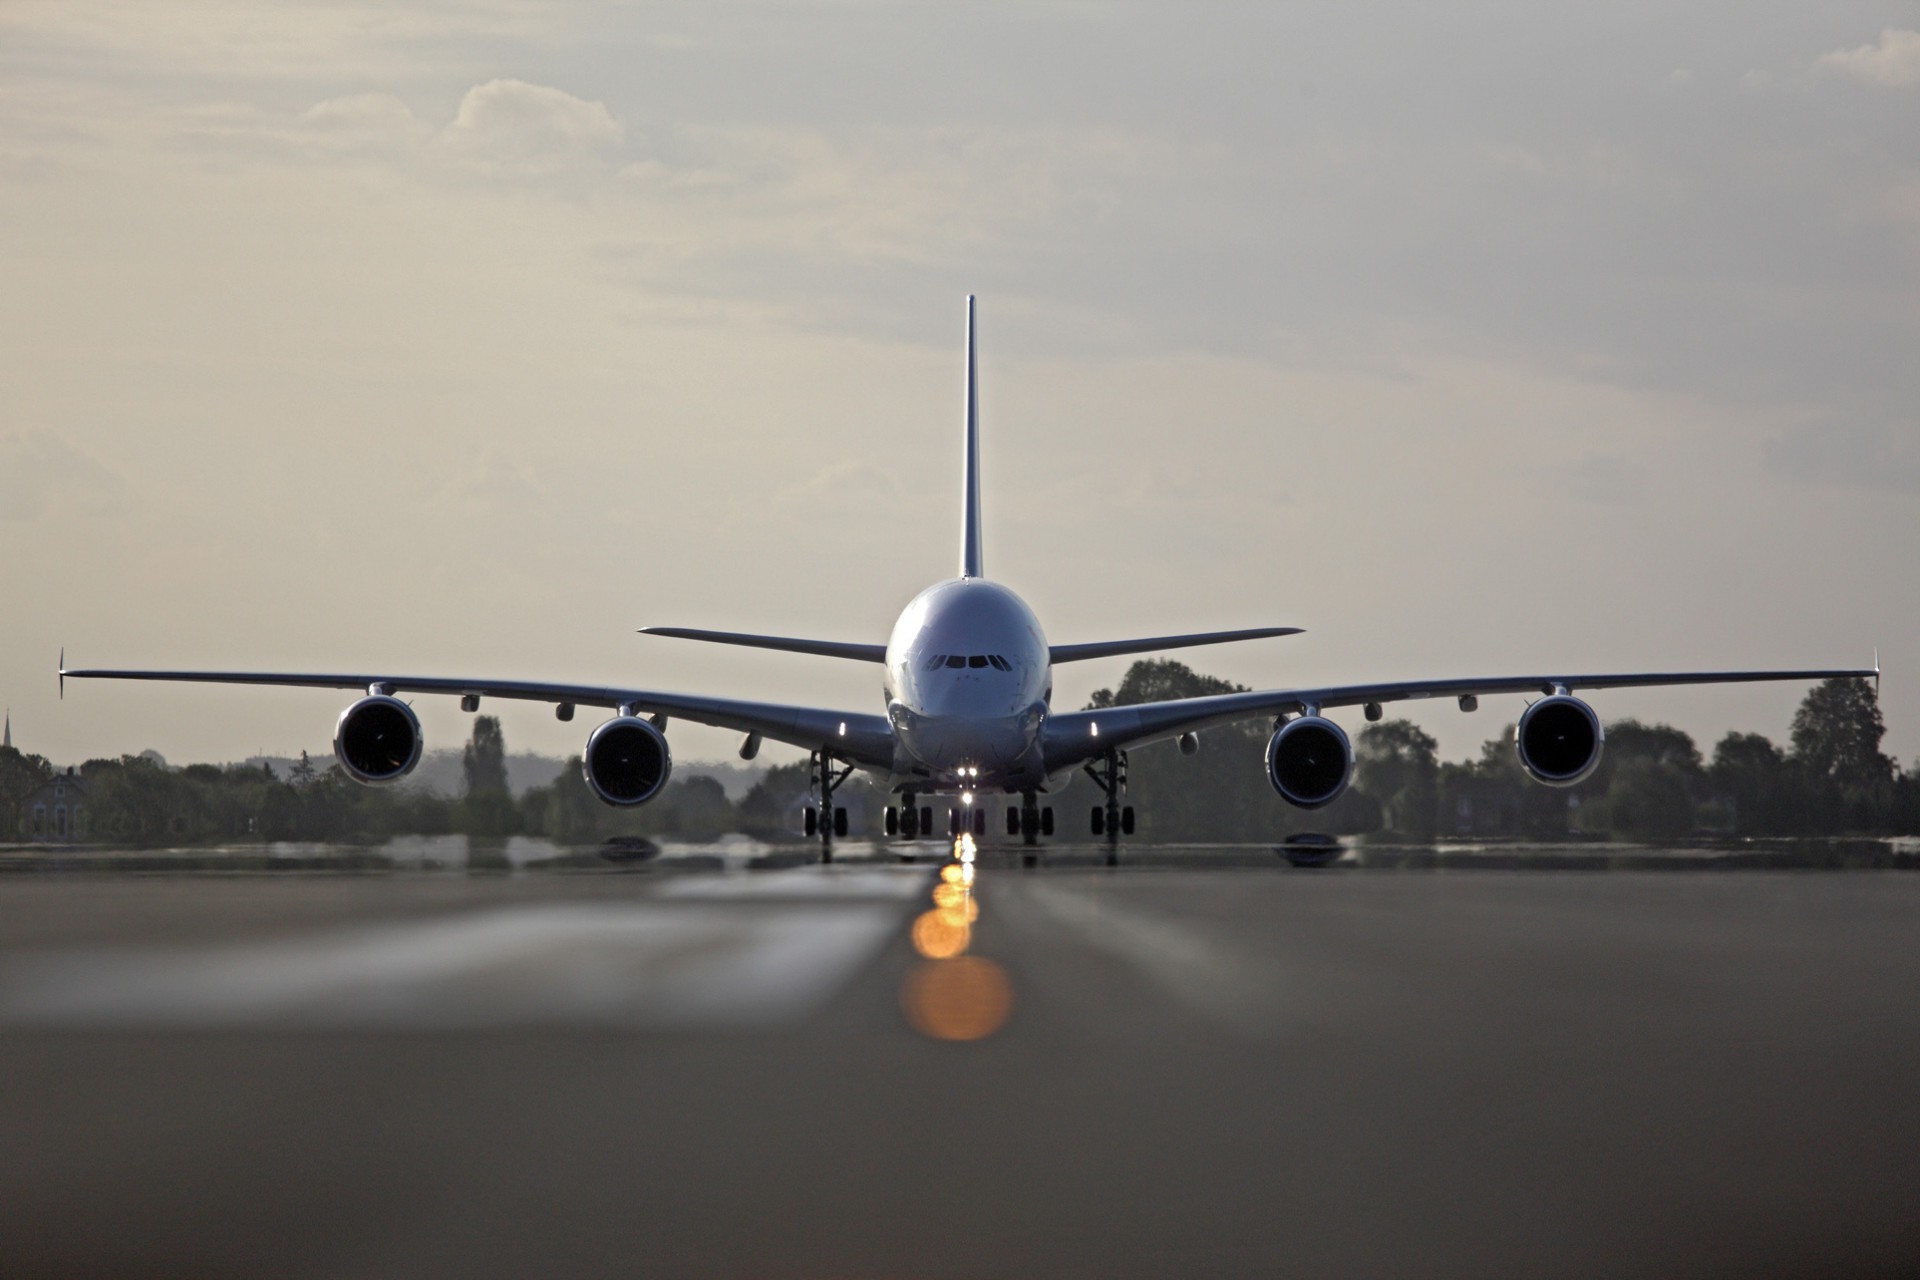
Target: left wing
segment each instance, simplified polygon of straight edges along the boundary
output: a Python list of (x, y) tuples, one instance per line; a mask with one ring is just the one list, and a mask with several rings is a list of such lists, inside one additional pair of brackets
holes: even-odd
[(377, 691), (396, 695), (409, 692), (512, 699), (611, 708), (684, 719), (711, 726), (751, 733), (809, 750), (828, 748), (838, 758), (873, 768), (891, 768), (894, 751), (892, 730), (884, 716), (616, 687), (505, 680), (396, 676), (380, 674), (328, 674), (100, 669), (65, 669), (60, 670), (63, 692), (66, 679), (111, 679), (256, 685)]
[(1764, 671), (1528, 676), (1402, 682), (1224, 694), (1050, 715), (1044, 724), (1042, 745), (1050, 774), (1097, 758), (1110, 751), (1135, 747), (1205, 727), (1259, 716), (1394, 701), (1520, 693), (1547, 695), (1574, 690), (1774, 681), (1814, 681), (1837, 677), (1879, 678), (1879, 669), (1856, 670)]
[(1155, 652), (1163, 650), (1300, 634), (1303, 629), (1296, 627), (1268, 627), (1262, 628), (1050, 646), (1050, 661), (1055, 664), (1106, 657)]

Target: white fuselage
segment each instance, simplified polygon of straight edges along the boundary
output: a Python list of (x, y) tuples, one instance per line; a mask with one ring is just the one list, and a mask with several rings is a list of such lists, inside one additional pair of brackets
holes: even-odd
[(938, 583), (919, 594), (900, 615), (886, 648), (885, 687), (887, 713), (898, 743), (892, 781), (895, 788), (932, 792), (1044, 790), (1046, 784), (1039, 739), (1052, 693), (1049, 648), (1035, 615), (1013, 591), (983, 578), (959, 578)]

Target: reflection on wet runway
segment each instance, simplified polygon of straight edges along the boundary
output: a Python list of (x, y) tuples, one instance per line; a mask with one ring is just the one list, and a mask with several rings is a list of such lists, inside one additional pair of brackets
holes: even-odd
[(964, 833), (954, 839), (953, 861), (942, 867), (931, 893), (933, 906), (914, 920), (910, 938), (922, 962), (909, 971), (902, 983), (901, 1002), (910, 1024), (923, 1034), (939, 1040), (970, 1041), (990, 1036), (1004, 1025), (1013, 1005), (1013, 987), (1004, 969), (990, 959), (969, 953), (980, 911), (975, 891), (978, 868), (974, 836)]

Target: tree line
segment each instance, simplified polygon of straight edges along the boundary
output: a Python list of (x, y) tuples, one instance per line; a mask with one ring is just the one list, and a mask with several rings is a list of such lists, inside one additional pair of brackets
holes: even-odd
[[(1296, 810), (1273, 793), (1262, 766), (1270, 724), (1256, 720), (1206, 730), (1197, 758), (1166, 742), (1130, 752), (1128, 799), (1138, 810), (1140, 838), (1173, 841), (1261, 841), (1303, 832), (1426, 840), (1449, 837), (1676, 839), (1697, 835), (1748, 836), (1920, 832), (1920, 767), (1903, 771), (1879, 749), (1885, 731), (1874, 688), (1864, 680), (1833, 680), (1807, 693), (1784, 748), (1757, 734), (1727, 733), (1706, 758), (1688, 734), (1670, 726), (1622, 719), (1607, 726), (1605, 749), (1596, 772), (1572, 788), (1545, 788), (1525, 777), (1514, 752), (1511, 726), (1484, 744), (1477, 759), (1441, 763), (1434, 738), (1408, 720), (1371, 722), (1355, 736), (1355, 782), (1341, 798), (1318, 812)], [(305, 757), (282, 776), (268, 766), (198, 764), (175, 770), (146, 755), (87, 761), (75, 771), (84, 789), (79, 837), (87, 842), (147, 845), (251, 841), (375, 841), (402, 835), (542, 836), (567, 845), (636, 837), (708, 840), (733, 831), (773, 840), (798, 836), (798, 800), (807, 790), (809, 768), (803, 761), (768, 769), (737, 803), (717, 780), (694, 773), (674, 778), (656, 801), (633, 809), (609, 809), (588, 790), (575, 756), (551, 783), (515, 797), (508, 786), (504, 735), (497, 717), (479, 716), (462, 755), (463, 795), (359, 785), (333, 763), (321, 768)], [(1240, 690), (1171, 659), (1136, 662), (1117, 687), (1095, 692), (1092, 708)], [(0, 748), (0, 839), (30, 837), (29, 803), (59, 772), (38, 756)], [(1063, 837), (1082, 837), (1098, 791), (1084, 783), (1051, 798)], [(877, 832), (887, 796), (857, 776), (835, 797)]]

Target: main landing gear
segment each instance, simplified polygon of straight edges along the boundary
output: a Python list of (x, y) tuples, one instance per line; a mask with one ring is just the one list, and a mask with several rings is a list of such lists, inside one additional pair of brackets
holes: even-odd
[(885, 813), (885, 831), (887, 836), (911, 840), (919, 838), (923, 834), (931, 835), (933, 831), (932, 806), (917, 806), (915, 793), (908, 792), (903, 794), (902, 803), (898, 808), (888, 806)]
[(1038, 855), (1031, 851), (1037, 845), (1038, 837), (1044, 835), (1050, 837), (1054, 834), (1054, 817), (1052, 807), (1038, 807), (1035, 791), (1022, 791), (1021, 804), (1017, 809), (1011, 808), (1007, 811), (1007, 832), (1009, 836), (1020, 836), (1027, 849), (1022, 858), (1023, 866), (1031, 868), (1037, 865)]
[(847, 809), (832, 804), (834, 794), (853, 772), (853, 765), (849, 763), (835, 770), (832, 754), (824, 749), (813, 753), (810, 759), (810, 790), (817, 799), (818, 807), (810, 803), (805, 810), (805, 835), (810, 838), (818, 834), (822, 842), (821, 862), (831, 863), (833, 856), (833, 841), (835, 837), (845, 838), (850, 830)]
[(1122, 806), (1118, 799), (1127, 788), (1127, 754), (1122, 751), (1108, 751), (1103, 757), (1084, 766), (1085, 771), (1106, 795), (1104, 805), (1091, 808), (1091, 833), (1096, 837), (1104, 835), (1108, 843), (1106, 861), (1109, 866), (1117, 865), (1120, 835), (1134, 835), (1136, 823), (1132, 806)]

